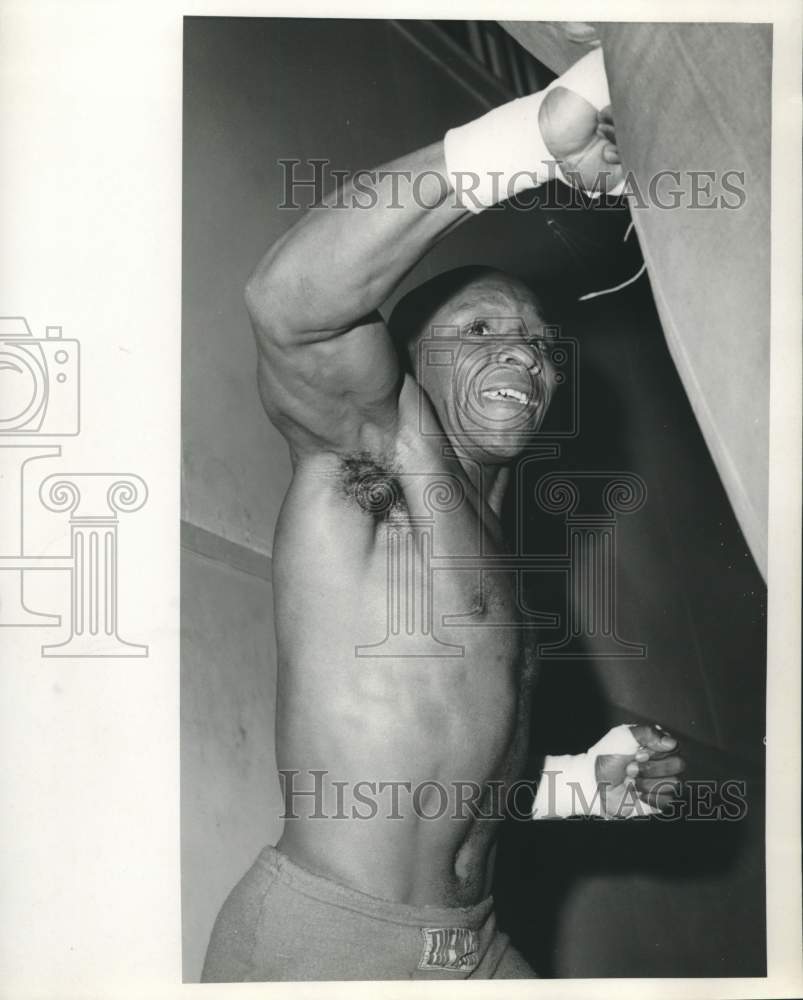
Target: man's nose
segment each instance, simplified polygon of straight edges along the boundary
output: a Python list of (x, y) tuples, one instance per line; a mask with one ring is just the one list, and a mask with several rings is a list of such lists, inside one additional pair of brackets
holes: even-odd
[(497, 356), (497, 361), (501, 364), (508, 364), (538, 373), (542, 368), (541, 358), (537, 351), (525, 344), (506, 343), (500, 347)]

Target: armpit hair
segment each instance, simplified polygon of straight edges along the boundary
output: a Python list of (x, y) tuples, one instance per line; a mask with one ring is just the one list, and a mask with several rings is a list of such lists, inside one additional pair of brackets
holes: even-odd
[(378, 520), (387, 520), (391, 515), (406, 512), (407, 506), (402, 486), (397, 472), (390, 461), (381, 461), (374, 455), (367, 451), (341, 457), (341, 484), (346, 498), (357, 503), (361, 510)]

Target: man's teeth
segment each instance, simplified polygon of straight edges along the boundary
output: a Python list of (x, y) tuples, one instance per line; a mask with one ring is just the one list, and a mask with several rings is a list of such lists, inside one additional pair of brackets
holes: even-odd
[(499, 389), (487, 390), (482, 392), (483, 397), (490, 400), (513, 400), (525, 406), (529, 399), (527, 394), (519, 390), (512, 388), (497, 388)]

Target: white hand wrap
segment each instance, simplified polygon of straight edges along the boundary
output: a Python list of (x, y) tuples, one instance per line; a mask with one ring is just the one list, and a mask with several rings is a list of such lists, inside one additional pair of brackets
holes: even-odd
[[(631, 725), (623, 724), (612, 729), (585, 753), (577, 755), (547, 756), (533, 807), (532, 816), (537, 819), (563, 817), (580, 814), (586, 815), (605, 816), (602, 793), (598, 789), (595, 767), (597, 757), (604, 754), (634, 756), (640, 745), (633, 735)], [(644, 814), (659, 811), (639, 800), (639, 807), (634, 814)]]
[(542, 91), (507, 103), (464, 125), (447, 131), (444, 140), (444, 152), (448, 176), (462, 206), (477, 214), (484, 209), (526, 190), (540, 185), (556, 176), (568, 184), (555, 159), (545, 144), (539, 125), (539, 112), (545, 96), (555, 87), (564, 87), (584, 98), (599, 111), (611, 103), (601, 49), (595, 49), (577, 62)]

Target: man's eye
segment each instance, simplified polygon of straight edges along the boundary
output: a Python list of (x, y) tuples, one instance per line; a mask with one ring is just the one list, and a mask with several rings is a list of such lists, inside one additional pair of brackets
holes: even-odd
[(471, 322), (465, 329), (465, 333), (469, 336), (485, 336), (491, 333), (490, 325), (484, 320), (479, 319)]

